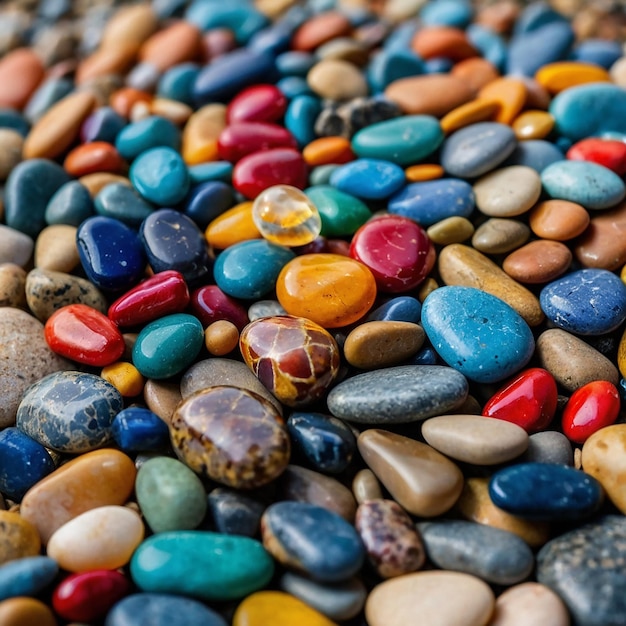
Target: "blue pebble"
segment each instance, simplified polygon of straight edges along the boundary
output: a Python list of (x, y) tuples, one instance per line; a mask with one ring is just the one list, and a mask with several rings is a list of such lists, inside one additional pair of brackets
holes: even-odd
[(78, 181), (74, 180), (63, 184), (53, 195), (50, 199), (46, 207), (44, 215), (45, 221), (47, 225), (58, 224), (64, 224), (78, 227), (83, 221), (94, 214), (94, 205), (90, 194), (86, 187)]
[(577, 43), (572, 55), (573, 59), (579, 61), (598, 65), (608, 70), (616, 61), (622, 57), (622, 46), (619, 41), (600, 39), (595, 39), (591, 38)]
[(394, 81), (403, 78), (419, 75), (426, 73), (426, 67), (424, 61), (416, 54), (412, 50), (397, 49), (382, 49), (374, 56), (367, 68), (367, 79), (374, 93), (378, 93), (383, 92), (386, 87)]
[(408, 363), (415, 365), (439, 365), (439, 360), (437, 354), (432, 347), (427, 347), (421, 349), (415, 356), (409, 359)]
[(14, 130), (25, 137), (30, 132), (30, 123), (21, 113), (11, 108), (0, 107), (0, 128), (8, 128)]
[(290, 50), (279, 55), (276, 59), (276, 67), (282, 77), (291, 76), (297, 76), (305, 79), (309, 71), (317, 62), (315, 56), (309, 53), (300, 51), (292, 51)]
[(130, 169), (129, 177), (133, 185), (145, 199), (159, 206), (174, 205), (183, 200), (189, 190), (190, 182), (187, 167), (182, 158), (176, 151), (168, 147), (157, 147), (144, 152), (136, 158)]
[(452, 68), (454, 64), (450, 59), (442, 57), (435, 57), (429, 59), (424, 62), (425, 73), (430, 74), (448, 73)]
[(0, 432), (0, 492), (11, 499), (19, 502), (25, 493), (35, 484), (54, 470), (55, 466), (53, 461), (45, 447), (15, 427), (8, 427)]
[(541, 463), (521, 463), (498, 471), (492, 477), (489, 484), (489, 495), (495, 505), (509, 513), (523, 518), (540, 521), (566, 522), (581, 519), (589, 516), (597, 510), (603, 500), (603, 489), (595, 478), (579, 470), (559, 464)]
[(457, 370), (473, 381), (484, 383), (499, 382), (520, 370), (528, 363), (534, 352), (534, 337), (527, 324), (516, 311), (503, 301), (493, 295), (471, 287), (444, 286), (430, 293), (423, 303), (421, 320), (428, 339), (441, 358), (451, 367)]
[(40, 118), (55, 104), (70, 93), (74, 88), (73, 81), (63, 78), (51, 78), (44, 81), (31, 96), (24, 110), (24, 114), (31, 123), (35, 123)]
[(419, 13), (420, 21), (426, 26), (445, 26), (463, 29), (469, 24), (472, 19), (474, 11), (471, 4), (465, 0), (438, 0), (435, 2), (427, 2)]
[(200, 71), (200, 66), (195, 63), (189, 62), (176, 65), (170, 68), (163, 73), (160, 78), (156, 89), (157, 95), (161, 97), (175, 100), (189, 105), (193, 105), (193, 86)]
[(389, 199), (388, 210), (391, 214), (402, 215), (415, 221), (425, 228), (451, 216), (469, 217), (474, 209), (474, 195), (472, 186), (463, 180), (453, 179), (440, 179), (431, 181), (412, 183), (408, 185)]
[(626, 402), (626, 379), (622, 378), (621, 378), (618, 383), (617, 387), (622, 405)]
[(313, 93), (305, 79), (297, 76), (288, 76), (277, 81), (276, 85), (287, 99), (290, 101), (299, 96), (312, 95)]
[(112, 436), (119, 447), (126, 452), (136, 452), (157, 451), (167, 448), (169, 441), (169, 429), (166, 423), (150, 410), (142, 407), (129, 407), (119, 412), (115, 417), (112, 424)]
[(507, 61), (508, 49), (507, 44), (504, 38), (490, 29), (479, 24), (471, 24), (466, 30), (466, 34), (470, 42), (480, 53), (482, 57), (489, 61), (497, 68), (501, 71), (505, 66)]
[(142, 245), (135, 231), (120, 221), (110, 217), (97, 216), (86, 219), (79, 227), (77, 233), (77, 245), (81, 264), (89, 280), (102, 289), (110, 291), (119, 291), (128, 289), (136, 284), (143, 275), (145, 267), (145, 257)]
[(54, 162), (46, 159), (35, 158), (23, 161), (14, 168), (9, 175), (4, 190), (4, 218), (6, 225), (26, 234), (35, 239), (46, 225), (45, 216), (46, 209), (50, 200), (60, 187), (72, 179), (61, 166)]
[(209, 278), (212, 262), (209, 256), (208, 245), (203, 233), (190, 217), (172, 209), (161, 209), (154, 212), (144, 220), (140, 228), (139, 235), (144, 247), (150, 266), (155, 273), (167, 270), (175, 270), (181, 273), (187, 282), (193, 285)]
[(398, 296), (391, 299), (372, 310), (367, 316), (366, 321), (402, 321), (415, 323), (419, 323), (421, 316), (421, 303), (416, 298), (409, 296)]
[(383, 49), (388, 50), (410, 50), (412, 40), (419, 27), (417, 19), (402, 21), (390, 34), (383, 43)]
[(143, 199), (133, 188), (121, 183), (111, 183), (100, 190), (94, 199), (95, 210), (98, 215), (114, 218), (127, 225), (133, 228), (137, 228), (141, 225), (142, 221), (154, 211), (154, 207)]
[(197, 0), (191, 3), (185, 14), (186, 21), (196, 25), (202, 31), (219, 28), (230, 30), (234, 35), (238, 45), (246, 45), (251, 37), (269, 24), (269, 18), (247, 3), (237, 2), (209, 2)]
[(121, 156), (130, 161), (149, 149), (164, 146), (179, 151), (181, 140), (181, 134), (179, 129), (168, 119), (158, 116), (150, 116), (128, 125), (120, 131), (115, 140), (115, 146)]
[(315, 96), (305, 94), (294, 97), (290, 102), (286, 110), (284, 122), (285, 126), (291, 133), (301, 147), (306, 145), (316, 138), (316, 134), (314, 128), (316, 120), (322, 109), (321, 101)]
[(562, 160), (554, 163), (543, 170), (541, 174), (541, 180), (544, 190), (553, 198), (563, 199), (578, 203), (589, 209), (593, 210), (610, 208), (618, 204), (626, 195), (626, 186), (621, 177), (611, 170), (601, 165), (587, 161)]
[(234, 205), (234, 197), (233, 188), (229, 185), (223, 182), (217, 181), (209, 181), (193, 187), (185, 201), (184, 214), (191, 218), (198, 226), (202, 230), (206, 229), (209, 223)]
[(556, 144), (543, 140), (525, 140), (519, 142), (511, 154), (503, 164), (503, 166), (522, 165), (530, 167), (540, 173), (547, 167), (553, 163), (565, 159), (565, 154)]
[(195, 165), (188, 168), (191, 184), (195, 185), (211, 181), (219, 181), (228, 182), (232, 181), (233, 164), (227, 161), (216, 161)]
[(480, 176), (494, 169), (504, 161), (513, 151), (518, 143), (513, 131), (509, 126), (494, 122), (482, 122), (468, 126), (457, 131), (445, 140), (441, 149), (440, 162), (448, 174), (462, 178), (472, 178)]
[(110, 107), (104, 106), (96, 109), (87, 119), (83, 124), (81, 130), (81, 137), (85, 143), (97, 141), (103, 141), (114, 144), (117, 136), (127, 123), (125, 119)]
[(514, 36), (535, 31), (549, 24), (555, 23), (564, 24), (569, 24), (568, 20), (561, 14), (555, 10), (547, 2), (536, 2), (526, 5), (516, 20), (513, 29)]
[(330, 184), (345, 193), (368, 200), (378, 200), (383, 199), (400, 190), (405, 184), (405, 174), (403, 169), (396, 164), (386, 160), (366, 158), (360, 158), (339, 167), (331, 174)]
[(607, 270), (601, 269), (582, 269), (566, 275), (546, 285), (540, 293), (540, 305), (547, 318), (555, 325), (573, 334), (592, 336), (605, 334), (618, 328), (626, 319), (626, 286), (618, 276)]
[(0, 565), (0, 601), (20, 596), (34, 597), (52, 582), (57, 576), (59, 569), (58, 564), (53, 559), (43, 556), (32, 556), (10, 561)]
[(248, 240), (231, 246), (219, 254), (215, 262), (214, 269), (215, 282), (222, 291), (231, 296), (247, 300), (260, 298), (268, 294), (274, 289), (279, 273), (288, 262), (295, 257), (295, 253), (288, 248), (276, 245), (265, 240)]
[(246, 47), (253, 51), (265, 52), (274, 55), (274, 56), (289, 50), (292, 39), (296, 26), (290, 20), (281, 20), (275, 22), (271, 25), (255, 33), (250, 39)]

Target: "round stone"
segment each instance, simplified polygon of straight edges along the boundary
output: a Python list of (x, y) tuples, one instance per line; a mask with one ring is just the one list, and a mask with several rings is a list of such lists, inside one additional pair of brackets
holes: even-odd
[(493, 217), (515, 217), (528, 211), (539, 199), (542, 189), (540, 176), (534, 169), (524, 166), (509, 166), (494, 171), (480, 178), (473, 186), (476, 205), (483, 214)]
[(507, 589), (497, 598), (494, 613), (490, 622), (490, 626), (524, 626), (524, 624), (537, 623), (547, 620), (553, 626), (570, 626), (570, 617), (566, 607), (560, 597), (547, 586), (534, 582), (526, 582)]
[(176, 150), (166, 147), (157, 147), (145, 151), (136, 158), (131, 167), (129, 175), (131, 182), (143, 198), (159, 206), (167, 206), (174, 205), (183, 200), (189, 189), (190, 181), (186, 165)]

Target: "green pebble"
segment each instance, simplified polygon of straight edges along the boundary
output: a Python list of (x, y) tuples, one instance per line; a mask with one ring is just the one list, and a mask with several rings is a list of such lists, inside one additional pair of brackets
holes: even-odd
[(322, 223), (321, 235), (328, 237), (339, 237), (353, 235), (359, 227), (372, 217), (371, 210), (360, 200), (353, 196), (328, 185), (321, 185), (308, 188), (305, 192), (318, 209)]

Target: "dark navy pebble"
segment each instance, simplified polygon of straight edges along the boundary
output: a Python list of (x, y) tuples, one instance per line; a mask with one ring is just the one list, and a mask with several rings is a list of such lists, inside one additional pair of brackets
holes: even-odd
[(556, 144), (543, 140), (526, 140), (519, 142), (511, 154), (502, 165), (503, 167), (517, 165), (521, 165), (530, 167), (540, 173), (547, 167), (553, 163), (565, 159), (565, 154)]
[(255, 51), (260, 51), (276, 55), (289, 50), (296, 25), (288, 20), (275, 21), (271, 26), (258, 31), (252, 35), (248, 43), (248, 49)]
[(415, 355), (409, 360), (409, 364), (416, 365), (436, 365), (440, 363), (438, 356), (436, 352), (432, 347), (428, 346), (428, 347), (423, 348)]
[(94, 206), (97, 214), (116, 219), (130, 227), (134, 228), (138, 228), (146, 217), (148, 217), (156, 208), (146, 201), (131, 187), (126, 184), (118, 183), (111, 183), (100, 190), (94, 199)]
[(0, 566), (0, 601), (10, 598), (25, 596), (31, 597), (35, 596), (52, 582), (58, 574), (59, 568), (55, 560), (45, 556), (32, 556), (10, 561)]
[(140, 452), (157, 451), (167, 448), (169, 443), (169, 429), (167, 424), (154, 413), (145, 407), (129, 407), (119, 412), (112, 421), (112, 436), (119, 447), (126, 452)]
[(49, 201), (46, 207), (44, 216), (46, 224), (50, 225), (55, 224), (64, 224), (78, 227), (84, 220), (94, 215), (94, 207), (92, 199), (87, 188), (78, 181), (73, 180), (62, 185), (54, 194)]
[(366, 200), (381, 200), (399, 191), (405, 184), (405, 174), (403, 169), (398, 165), (392, 162), (378, 159), (360, 158), (339, 167), (333, 172), (330, 178), (330, 184), (341, 191)]
[(220, 181), (209, 181), (193, 187), (185, 201), (184, 213), (194, 221), (200, 229), (205, 230), (210, 222), (220, 215), (235, 204), (233, 189), (230, 185)]
[(159, 116), (150, 116), (136, 122), (129, 124), (118, 133), (115, 142), (115, 146), (120, 155), (129, 161), (134, 159), (142, 153), (152, 148), (163, 146), (178, 150), (181, 142), (181, 131), (169, 120)]
[(401, 321), (419, 323), (421, 316), (421, 303), (416, 298), (409, 296), (400, 296), (393, 298), (373, 309), (367, 316), (366, 321)]
[(244, 493), (222, 487), (219, 487), (210, 491), (208, 498), (209, 517), (214, 530), (221, 533), (252, 537), (256, 537), (259, 531), (261, 517), (266, 507), (262, 502)]

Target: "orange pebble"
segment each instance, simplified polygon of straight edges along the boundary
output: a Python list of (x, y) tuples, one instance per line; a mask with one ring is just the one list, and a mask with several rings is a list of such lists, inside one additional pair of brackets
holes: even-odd
[(537, 82), (547, 89), (550, 93), (555, 94), (571, 87), (583, 84), (595, 82), (610, 82), (611, 78), (609, 72), (605, 69), (594, 64), (574, 61), (563, 61), (548, 64), (540, 68), (535, 75)]
[(450, 74), (465, 81), (472, 90), (476, 92), (486, 85), (499, 77), (500, 75), (497, 68), (489, 61), (481, 57), (472, 57), (456, 63), (451, 70)]
[(150, 93), (129, 87), (123, 87), (112, 93), (109, 102), (110, 105), (118, 114), (127, 119), (129, 118), (133, 107), (136, 103), (141, 101), (149, 104), (153, 97)]
[(501, 77), (489, 83), (479, 91), (478, 96), (480, 98), (498, 102), (500, 107), (495, 117), (495, 121), (504, 124), (511, 124), (523, 108), (526, 101), (527, 94), (526, 87), (523, 81), (515, 78)]
[(33, 93), (44, 77), (44, 66), (39, 56), (35, 51), (28, 48), (18, 48), (8, 53), (0, 61), (0, 107), (8, 107), (20, 109), (27, 103)]
[(555, 121), (552, 115), (546, 111), (534, 110), (529, 110), (521, 113), (513, 122), (512, 127), (517, 138), (521, 140), (536, 139), (542, 139), (548, 136), (553, 129)]
[(349, 140), (343, 137), (338, 136), (320, 137), (311, 142), (303, 149), (302, 154), (305, 161), (309, 166), (318, 166), (328, 164), (342, 164), (354, 160), (355, 156), (351, 148), (351, 144)]
[(3, 626), (57, 626), (57, 621), (51, 609), (42, 602), (34, 598), (20, 596), (7, 599), (0, 603), (0, 623)]
[(351, 21), (342, 13), (338, 11), (327, 11), (318, 14), (305, 21), (296, 31), (293, 36), (291, 42), (291, 46), (293, 50), (311, 52), (321, 45), (331, 40), (345, 35), (349, 35), (352, 29)]
[(226, 126), (226, 106), (221, 104), (208, 104), (191, 115), (184, 127), (182, 138), (182, 157), (186, 164), (195, 165), (200, 163), (218, 160), (218, 139), (221, 132)]
[(208, 226), (205, 232), (205, 236), (211, 247), (218, 249), (224, 249), (236, 243), (252, 239), (261, 238), (261, 235), (252, 218), (252, 213), (253, 201), (248, 201), (239, 204), (226, 211), (213, 220)]
[(120, 173), (124, 171), (125, 167), (125, 163), (121, 156), (113, 145), (104, 141), (97, 141), (80, 145), (70, 151), (66, 157), (64, 163), (64, 167), (67, 172), (74, 177), (78, 177), (93, 173), (100, 172)]
[(405, 175), (408, 182), (420, 182), (432, 180), (440, 178), (444, 175), (444, 168), (437, 164), (419, 164), (417, 165), (412, 165), (405, 169)]
[(447, 134), (474, 123), (492, 120), (497, 114), (500, 108), (500, 104), (494, 100), (482, 99), (479, 98), (456, 108), (442, 118), (440, 122), (442, 130)]
[(201, 33), (198, 27), (191, 23), (183, 20), (173, 22), (165, 28), (157, 32), (144, 42), (139, 51), (139, 59), (143, 62), (149, 63), (155, 66), (162, 72), (180, 63), (194, 60), (199, 56), (201, 48)]
[(223, 356), (230, 353), (238, 346), (239, 338), (239, 332), (236, 326), (232, 322), (225, 320), (219, 320), (209, 325), (205, 331), (205, 345), (209, 353), (215, 356)]
[(136, 56), (137, 48), (136, 44), (120, 44), (104, 48), (100, 48), (80, 62), (76, 71), (75, 80), (76, 84), (80, 85), (99, 77), (111, 75), (122, 75), (126, 73), (134, 63)]
[(421, 58), (426, 60), (439, 57), (443, 57), (455, 61), (460, 61), (472, 57), (478, 56), (478, 52), (468, 39), (466, 33), (462, 30), (457, 28), (445, 26), (433, 26), (423, 28), (417, 31), (414, 36), (411, 43), (412, 48)]

